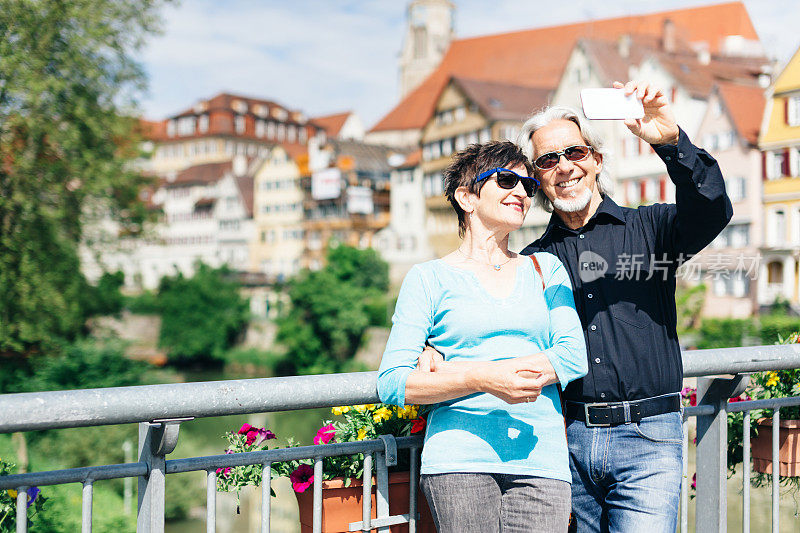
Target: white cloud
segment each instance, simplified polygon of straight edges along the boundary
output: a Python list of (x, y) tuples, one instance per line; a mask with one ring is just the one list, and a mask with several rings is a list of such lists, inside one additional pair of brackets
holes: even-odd
[[(142, 101), (146, 116), (159, 119), (224, 90), (271, 99), (314, 116), (349, 109), (356, 110), (368, 125), (372, 125), (397, 102), (397, 61), (404, 34), (406, 0), (360, 1), (295, 0), (291, 2), (237, 0), (229, 2), (193, 0), (164, 9), (164, 35), (153, 39), (141, 56), (150, 77), (149, 96)], [(481, 0), (457, 0), (456, 29), (461, 37), (503, 32), (589, 19), (663, 10), (664, 0), (572, 0), (566, 3), (522, 0), (496, 0), (491, 4)], [(800, 2), (787, 3), (780, 0), (746, 0), (747, 9), (769, 53), (786, 60), (799, 44), (792, 25), (800, 18)], [(699, 0), (671, 0), (670, 9), (714, 2)]]

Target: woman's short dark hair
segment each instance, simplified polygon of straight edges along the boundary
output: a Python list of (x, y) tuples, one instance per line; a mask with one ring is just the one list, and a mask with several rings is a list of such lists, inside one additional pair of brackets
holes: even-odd
[(517, 145), (508, 141), (491, 141), (481, 144), (471, 144), (464, 149), (454, 155), (451, 163), (443, 172), (444, 192), (445, 196), (457, 214), (459, 227), (459, 236), (463, 238), (466, 228), (466, 215), (455, 198), (455, 192), (458, 187), (465, 187), (472, 193), (479, 194), (480, 189), (485, 180), (478, 184), (475, 178), (481, 173), (496, 168), (508, 168), (523, 164), (530, 176), (533, 172), (533, 168), (529, 160)]

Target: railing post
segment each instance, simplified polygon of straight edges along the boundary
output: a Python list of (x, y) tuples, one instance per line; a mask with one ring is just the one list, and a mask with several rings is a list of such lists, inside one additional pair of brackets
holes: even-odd
[(749, 381), (749, 375), (741, 374), (731, 378), (713, 378), (697, 377), (697, 404), (714, 406), (714, 413), (697, 417), (697, 441), (696, 458), (697, 476), (696, 531), (703, 531), (723, 533), (727, 532), (727, 415), (726, 406), (728, 398), (740, 394)]
[(138, 477), (138, 500), (137, 533), (164, 533), (165, 492), (165, 456), (173, 451), (177, 443), (180, 422), (192, 419), (183, 417), (183, 419), (161, 420), (139, 424), (139, 461), (148, 464), (148, 475)]

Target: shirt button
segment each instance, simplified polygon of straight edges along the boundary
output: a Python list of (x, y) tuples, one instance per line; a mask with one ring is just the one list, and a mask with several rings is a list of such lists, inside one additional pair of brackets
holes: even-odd
[(599, 364), (601, 361), (601, 359), (599, 358), (595, 358), (594, 362)]
[(590, 292), (587, 296), (587, 298), (591, 299), (593, 298), (593, 294), (591, 293)]
[(579, 237), (580, 239), (584, 239), (585, 237), (585, 235), (584, 234), (580, 234)]
[(597, 326), (595, 325), (591, 325), (590, 329), (593, 331), (597, 329)]
[(600, 396), (601, 398), (605, 398), (606, 394), (605, 396), (605, 393), (601, 393)]

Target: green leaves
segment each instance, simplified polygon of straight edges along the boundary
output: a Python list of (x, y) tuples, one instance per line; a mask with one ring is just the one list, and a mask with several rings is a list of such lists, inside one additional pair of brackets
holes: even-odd
[(185, 278), (182, 274), (163, 278), (159, 288), (158, 303), (162, 316), (160, 339), (161, 346), (168, 348), (170, 360), (180, 363), (205, 362), (221, 359), (226, 350), (233, 344), (245, 325), (249, 315), (248, 301), (240, 296), (238, 283), (230, 279), (230, 271), (224, 267), (215, 269), (203, 264), (198, 264), (193, 278)]
[(0, 202), (0, 352), (30, 354), (55, 348), (60, 340), (69, 340), (80, 334), (89, 311), (82, 295), (86, 288), (78, 257), (78, 247), (84, 238), (84, 227), (108, 212), (117, 218), (122, 232), (139, 232), (146, 215), (138, 194), (148, 182), (131, 164), (139, 144), (134, 116), (136, 96), (144, 85), (144, 75), (132, 56), (146, 35), (156, 30), (156, 2), (149, 0), (126, 2), (115, 0), (5, 0), (0, 11)]
[(279, 319), (277, 339), (288, 350), (280, 370), (285, 374), (314, 374), (340, 372), (345, 369), (363, 342), (365, 330), (371, 325), (385, 321), (386, 307), (385, 292), (388, 287), (388, 265), (379, 258), (374, 250), (361, 250), (345, 246), (339, 246), (328, 250), (328, 264), (320, 271), (303, 271), (289, 283), (289, 295), (291, 307), (287, 314)]

